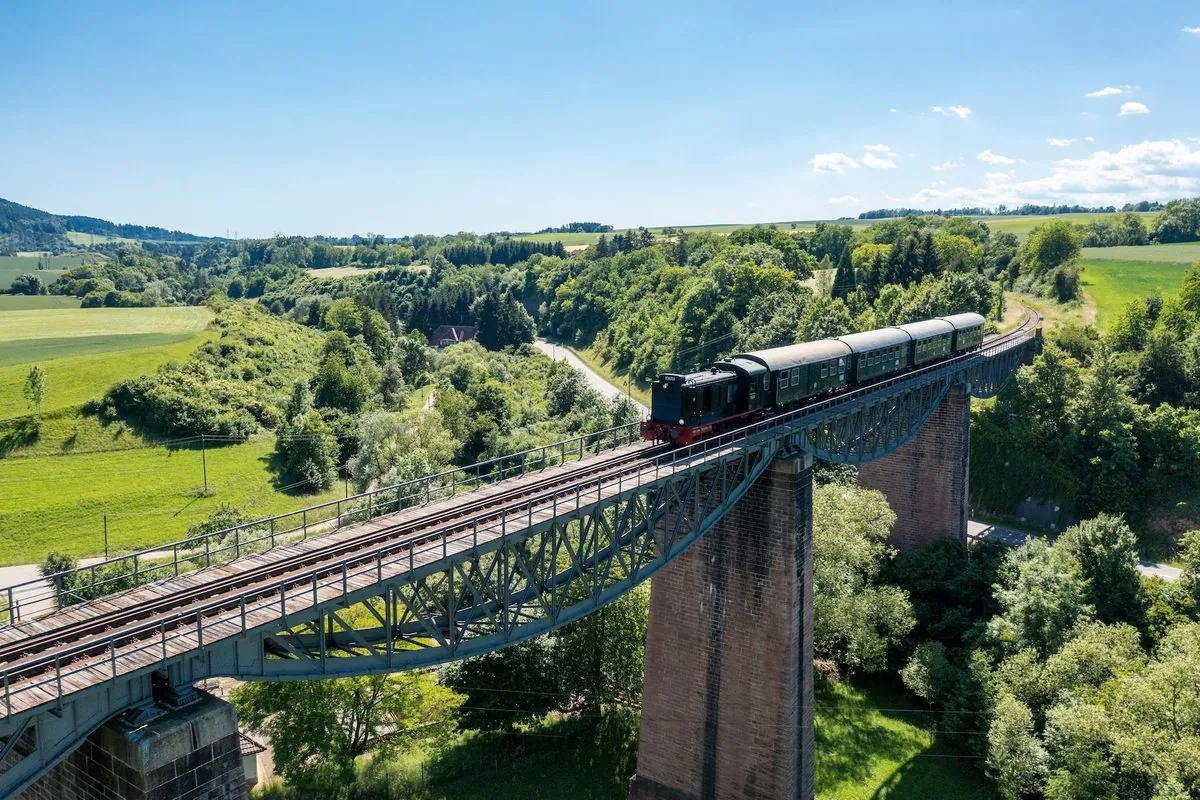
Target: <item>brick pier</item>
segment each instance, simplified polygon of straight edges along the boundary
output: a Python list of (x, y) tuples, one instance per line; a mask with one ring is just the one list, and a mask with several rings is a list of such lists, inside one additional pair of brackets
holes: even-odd
[(92, 734), (70, 755), (19, 796), (19, 800), (215, 800), (244, 800), (248, 798), (235, 713), (231, 704), (200, 691), (200, 700), (183, 708), (169, 711), (133, 728), (117, 719), (109, 722)]
[(890, 537), (891, 544), (899, 550), (918, 549), (938, 539), (954, 539), (965, 543), (967, 539), (969, 428), (970, 398), (961, 386), (953, 386), (915, 436), (890, 455), (861, 465), (858, 482), (864, 487), (883, 491), (898, 519)]
[(637, 773), (631, 783), (630, 800), (739, 800), (758, 797), (773, 800), (812, 800), (813, 778), (811, 543), (811, 460), (804, 458), (776, 460), (716, 527), (652, 579), (645, 679)]

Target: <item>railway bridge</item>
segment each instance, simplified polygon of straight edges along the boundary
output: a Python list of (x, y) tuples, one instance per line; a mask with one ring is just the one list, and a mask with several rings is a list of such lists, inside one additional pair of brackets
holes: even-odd
[(990, 397), (1040, 346), (1040, 318), (1031, 314), (1017, 330), (988, 340), (980, 349), (678, 449), (641, 441), (633, 424), (136, 553), (0, 591), (0, 798), (91, 800), (95, 798), (245, 798), (233, 709), (192, 686), (207, 679), (284, 680), (380, 674), (450, 662), (541, 634), (586, 615), (653, 576), (640, 752), (631, 798), (812, 798), (811, 459), (860, 465), (861, 482), (885, 491), (899, 516), (893, 541), (904, 549), (944, 536), (965, 540), (969, 397)]

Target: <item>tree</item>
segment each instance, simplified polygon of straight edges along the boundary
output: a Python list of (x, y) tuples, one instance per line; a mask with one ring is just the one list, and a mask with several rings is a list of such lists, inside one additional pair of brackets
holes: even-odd
[(833, 296), (844, 299), (857, 288), (857, 282), (852, 264), (851, 251), (849, 247), (845, 247), (839, 260), (834, 280), (832, 292)]
[(276, 438), (275, 450), (281, 478), (287, 488), (293, 488), (303, 492), (314, 492), (331, 487), (335, 475), (339, 450), (337, 440), (330, 432), (328, 426), (316, 412), (309, 412), (296, 421), (282, 426)]
[(40, 415), (47, 387), (47, 377), (45, 372), (39, 365), (33, 365), (30, 369), (23, 388), (23, 395), (35, 415)]
[(442, 680), (444, 685), (467, 697), (458, 715), (458, 727), (463, 730), (495, 730), (511, 732), (521, 723), (537, 721), (559, 706), (564, 700), (560, 676), (555, 669), (549, 637), (543, 636), (452, 664), (443, 671)]
[(1102, 707), (1091, 703), (1076, 702), (1057, 705), (1048, 712), (1045, 737), (1051, 768), (1044, 792), (1048, 800), (1119, 800), (1116, 769), (1111, 759), (1111, 721)]
[(444, 738), (452, 729), (455, 709), (463, 700), (439, 684), (430, 672), (406, 672), (393, 675), (338, 679), (243, 683), (231, 695), (240, 722), (271, 739), (276, 770), (291, 784), (303, 787), (318, 781), (346, 785), (353, 774), (354, 759), (370, 751), (377, 756), (413, 746), (417, 741)]
[(1094, 610), (1085, 602), (1085, 591), (1079, 565), (1067, 548), (1051, 548), (1043, 539), (1030, 539), (1020, 547), (1010, 551), (1001, 570), (1001, 580), (993, 589), (1002, 610), (1001, 614), (993, 618), (988, 627), (989, 633), (1001, 646), (1011, 653), (1029, 647), (1043, 657), (1059, 649), (1077, 623), (1091, 618)]
[(628, 593), (556, 632), (553, 656), (555, 671), (561, 679), (564, 696), (570, 699), (570, 706), (577, 707), (587, 714), (598, 714), (604, 706), (639, 707), (641, 698), (649, 592), (643, 587)]
[(360, 411), (367, 403), (372, 394), (372, 386), (364, 375), (357, 370), (348, 368), (346, 361), (342, 354), (334, 352), (328, 354), (323, 361), (315, 377), (315, 399), (317, 405), (329, 408), (337, 408), (353, 413)]
[(1035, 227), (1031, 232), (1021, 252), (1021, 259), (1023, 271), (1032, 273), (1037, 278), (1063, 266), (1073, 263), (1080, 254), (1082, 237), (1078, 229), (1068, 221), (1056, 220)]
[(534, 324), (532, 318), (521, 303), (514, 297), (511, 291), (506, 291), (502, 294), (498, 289), (494, 289), (479, 298), (472, 304), (470, 313), (477, 327), (476, 338), (488, 350), (498, 350), (510, 346), (532, 342), (534, 337)]
[(238, 526), (252, 521), (251, 517), (237, 507), (227, 502), (223, 502), (205, 520), (188, 525), (187, 538), (192, 538), (214, 533)]
[(995, 782), (1001, 796), (1009, 800), (1015, 800), (1041, 790), (1047, 771), (1047, 753), (1033, 733), (1033, 719), (1030, 709), (1010, 695), (1003, 695), (998, 701), (988, 733), (987, 771)]
[(1200, 606), (1200, 530), (1194, 530), (1186, 533), (1181, 537), (1178, 557), (1182, 565), (1181, 584), (1185, 586), (1195, 600), (1198, 609)]
[(1102, 514), (1069, 528), (1055, 546), (1065, 548), (1080, 566), (1082, 576), (1087, 582), (1086, 599), (1095, 608), (1097, 620), (1108, 623), (1121, 622), (1140, 623), (1144, 610), (1138, 561), (1138, 548), (1136, 535), (1121, 516)]
[(39, 276), (32, 274), (23, 274), (14, 279), (10, 285), (9, 292), (15, 295), (43, 295), (47, 293), (46, 285)]
[(885, 585), (878, 579), (882, 567), (894, 555), (886, 540), (896, 518), (881, 493), (850, 486), (827, 485), (815, 488), (813, 496), (813, 527), (814, 649), (820, 656), (833, 659), (845, 669), (871, 672), (885, 669), (889, 649), (915, 626), (911, 604), (903, 590)]
[(1096, 359), (1090, 375), (1069, 410), (1077, 432), (1073, 453), (1077, 473), (1083, 484), (1079, 499), (1080, 510), (1086, 515), (1101, 511), (1120, 512), (1132, 510), (1136, 505), (1136, 488), (1140, 479), (1137, 443), (1133, 428), (1135, 410), (1128, 391), (1120, 380), (1116, 359), (1103, 347)]

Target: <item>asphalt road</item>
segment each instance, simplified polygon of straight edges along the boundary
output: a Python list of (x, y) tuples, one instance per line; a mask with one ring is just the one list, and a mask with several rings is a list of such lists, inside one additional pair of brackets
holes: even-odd
[[(998, 541), (1010, 547), (1020, 546), (1031, 535), (1019, 530), (975, 521), (968, 521), (968, 538), (970, 542), (985, 541)], [(1175, 567), (1142, 560), (1139, 564), (1139, 571), (1145, 576), (1155, 576), (1168, 580), (1177, 580), (1180, 576), (1181, 570)]]
[[(564, 361), (579, 371), (583, 373), (589, 386), (607, 397), (614, 399), (625, 395), (625, 391), (615, 386), (590, 368), (586, 363), (569, 350), (561, 346), (539, 339), (534, 342), (535, 346), (544, 353), (557, 361)], [(641, 403), (631, 399), (635, 406), (644, 414), (649, 412)]]

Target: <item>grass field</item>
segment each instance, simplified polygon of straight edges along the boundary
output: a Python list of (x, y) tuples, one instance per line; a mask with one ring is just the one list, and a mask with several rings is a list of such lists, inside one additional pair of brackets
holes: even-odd
[(1083, 248), (1081, 257), (1086, 261), (1106, 260), (1113, 261), (1126, 261), (1192, 263), (1200, 261), (1200, 243), (1178, 243), (1174, 244), (1161, 244), (1142, 246), (1126, 246), (1103, 248)]
[[(1099, 219), (1103, 219), (1113, 216), (1108, 214), (1064, 214), (1047, 216), (996, 216), (975, 218), (987, 223), (993, 232), (1012, 232), (1024, 239), (1034, 227), (1052, 220), (1064, 220), (1077, 224), (1084, 224)], [(783, 231), (812, 231), (819, 220), (795, 220), (782, 222), (714, 224), (708, 225), (677, 226), (688, 232), (708, 232), (727, 234), (735, 230), (759, 224), (765, 226), (774, 225)], [(590, 245), (598, 241), (600, 234), (573, 233), (569, 234), (532, 234), (515, 238), (546, 242), (562, 241), (564, 245)], [(831, 224), (848, 225), (854, 228), (863, 228), (883, 220), (840, 219), (823, 221)], [(661, 226), (648, 229), (657, 236), (663, 234)], [(1148, 212), (1141, 215), (1146, 220), (1152, 218), (1156, 212)], [(625, 228), (619, 228), (616, 232), (623, 232)]]
[(816, 795), (823, 800), (961, 800), (988, 800), (997, 797), (978, 768), (979, 762), (952, 748), (952, 744), (962, 744), (952, 736), (942, 736), (929, 732), (937, 729), (938, 715), (925, 713), (904, 694), (889, 687), (872, 686), (860, 688), (843, 683), (819, 690), (815, 699), (816, 723)]
[(274, 440), (266, 437), (243, 444), (209, 449), (205, 455), (210, 495), (202, 495), (203, 480), (201, 450), (152, 447), (124, 451), (36, 458), (0, 458), (0, 494), (5, 502), (0, 507), (0, 565), (39, 562), (55, 548), (81, 556), (103, 553), (103, 518), (107, 513), (110, 546), (116, 551), (155, 545), (183, 536), (189, 524), (204, 519), (226, 501), (256, 516), (285, 511), (340, 496), (342, 485), (319, 496), (297, 497), (276, 492), (269, 462)]
[[(202, 332), (191, 334), (174, 343), (89, 355), (78, 355), (46, 361), (40, 364), (47, 374), (47, 390), (43, 410), (48, 411), (74, 406), (99, 397), (114, 383), (125, 378), (151, 373), (165, 362), (183, 360), (199, 346), (214, 337), (213, 333)], [(22, 388), (29, 369), (28, 363), (0, 366), (0, 420), (26, 414), (29, 410), (22, 395)], [(0, 320), (9, 315), (0, 313)]]
[(175, 333), (144, 333), (46, 338), (33, 337), (25, 341), (0, 342), (0, 367), (18, 364), (42, 363), (58, 359), (148, 348), (153, 348), (195, 340), (196, 334), (189, 332)]
[(114, 243), (138, 243), (139, 240), (115, 236), (94, 235), (80, 232), (69, 231), (64, 235), (74, 244), (83, 246), (87, 246)]
[[(1095, 322), (1103, 331), (1130, 300), (1142, 298), (1155, 291), (1165, 294), (1174, 293), (1179, 287), (1183, 275), (1189, 264), (1163, 261), (1131, 260), (1097, 260), (1089, 258), (1081, 261), (1084, 290), (1095, 308)], [(1157, 247), (1129, 248), (1130, 249), (1157, 251)]]
[(378, 272), (386, 271), (386, 267), (361, 268), (353, 267), (330, 267), (321, 269), (311, 268), (305, 270), (314, 277), (325, 278), (340, 278), (367, 275)]
[(203, 330), (214, 314), (207, 307), (181, 306), (179, 307), (135, 308), (53, 309), (47, 310), (13, 311), (0, 316), (0, 343), (38, 339), (82, 338), (135, 334), (188, 333)]
[(7, 291), (13, 280), (23, 274), (33, 274), (38, 276), (47, 284), (51, 283), (67, 269), (81, 264), (83, 260), (82, 255), (68, 255), (66, 256), (52, 256), (41, 259), (42, 264), (47, 268), (40, 270), (36, 269), (40, 260), (35, 257), (11, 256), (0, 256), (0, 291)]
[[(636, 718), (607, 719), (596, 728), (578, 717), (549, 721), (521, 735), (463, 734), (436, 757), (419, 751), (394, 755), (375, 765), (375, 773), (386, 775), (391, 792), (378, 791), (370, 796), (404, 797), (419, 800), (625, 800), (636, 765)], [(924, 714), (899, 692), (884, 688), (861, 689), (842, 684), (818, 692), (816, 699), (816, 796), (822, 800), (995, 800), (996, 795), (972, 759), (930, 733), (937, 715)], [(272, 800), (280, 795), (267, 789), (260, 797)]]
[(48, 309), (79, 308), (81, 302), (79, 298), (57, 295), (37, 295), (33, 296), (17, 295), (0, 295), (0, 312), (11, 311), (22, 311)]

